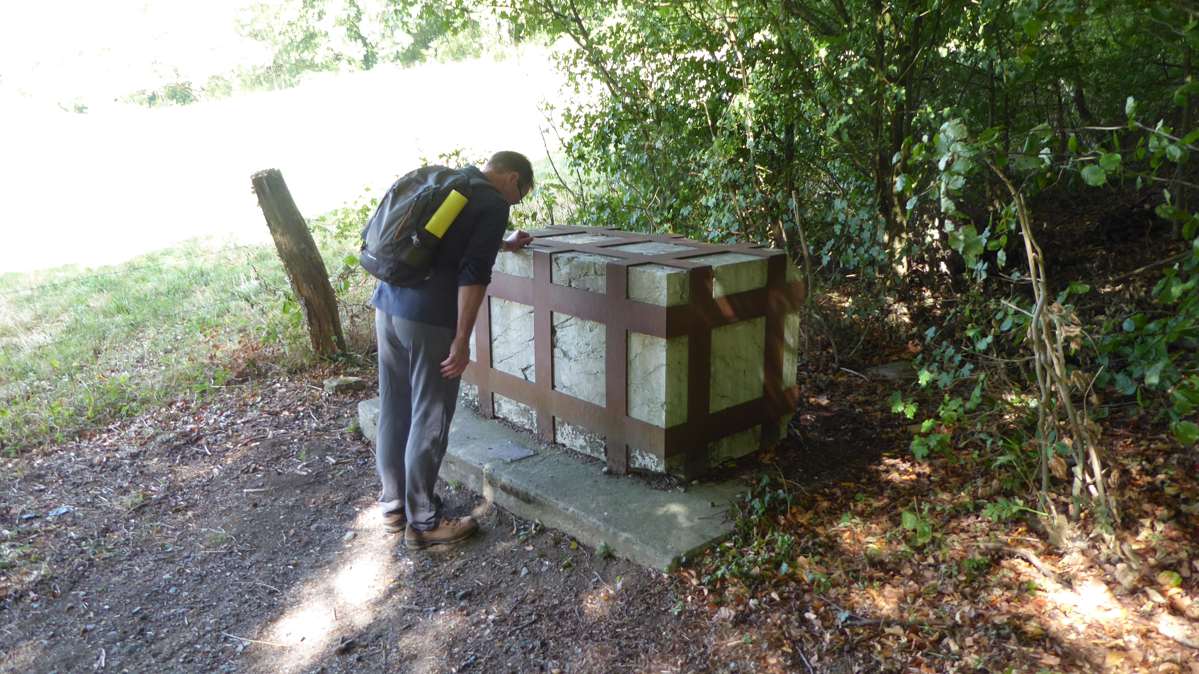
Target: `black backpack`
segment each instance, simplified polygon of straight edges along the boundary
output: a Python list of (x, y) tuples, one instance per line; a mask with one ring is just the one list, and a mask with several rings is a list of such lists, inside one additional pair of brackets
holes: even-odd
[(408, 173), (393, 183), (362, 231), (362, 245), (359, 257), (360, 264), (373, 276), (392, 285), (411, 286), (426, 280), (431, 276), (441, 238), (470, 198), (475, 187), (490, 184), (485, 179), (468, 177), (464, 172), (441, 166), (426, 166)]

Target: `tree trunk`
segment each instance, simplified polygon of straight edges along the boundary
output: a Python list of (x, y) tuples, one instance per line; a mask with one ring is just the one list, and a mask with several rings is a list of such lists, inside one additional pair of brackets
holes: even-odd
[(313, 349), (319, 356), (328, 357), (346, 349), (335, 297), (325, 266), (314, 241), (278, 169), (269, 169), (253, 174), (252, 184), (278, 252), (298, 300), (303, 309)]

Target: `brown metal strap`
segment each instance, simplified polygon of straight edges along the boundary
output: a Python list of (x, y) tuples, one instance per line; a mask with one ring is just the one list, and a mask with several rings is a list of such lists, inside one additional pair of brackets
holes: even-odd
[[(768, 309), (785, 311), (799, 306), (803, 292), (802, 283), (793, 283), (786, 286), (784, 291), (772, 296), (769, 286), (704, 301), (694, 301), (689, 305), (666, 307), (626, 299), (622, 305), (628, 329), (645, 334), (666, 338), (690, 334), (691, 323), (697, 321), (715, 327), (764, 315)], [(606, 322), (613, 311), (606, 295), (564, 285), (553, 284), (547, 292), (551, 311), (566, 313), (591, 321)], [(487, 291), (490, 296), (530, 305), (534, 303), (534, 284), (532, 279), (496, 272)], [(627, 260), (617, 260), (617, 264), (626, 268), (635, 264)]]
[(554, 424), (552, 411), (549, 405), (549, 394), (553, 389), (552, 313), (550, 308), (549, 295), (551, 288), (551, 254), (543, 251), (533, 251), (533, 277), (531, 283), (534, 330), (534, 367), (536, 388), (538, 395), (528, 403), (533, 405), (537, 416), (536, 422), (539, 438), (546, 442), (554, 442)]
[[(762, 312), (765, 318), (764, 381), (764, 396), (767, 402), (767, 411), (777, 409), (784, 400), (782, 389), (782, 367), (785, 344), (785, 325), (786, 313), (779, 311), (770, 311), (770, 301)], [(776, 256), (767, 259), (767, 280), (768, 300), (785, 289), (787, 260), (785, 256)], [(768, 439), (775, 436), (778, 423), (777, 415), (770, 415), (763, 420), (760, 436), (761, 447), (765, 447)]]
[(491, 298), (485, 296), (477, 318), (474, 331), (476, 356), (475, 362), (477, 366), (479, 375), (475, 381), (477, 389), (477, 403), (479, 414), (485, 418), (494, 418), (494, 398), (489, 375), (492, 369), (491, 326)]
[(628, 329), (626, 320), (630, 313), (627, 295), (627, 267), (619, 261), (612, 261), (607, 265), (606, 290), (604, 297), (608, 312), (605, 318), (606, 332), (605, 370), (606, 374), (606, 406), (609, 413), (604, 427), (606, 463), (610, 471), (616, 474), (627, 473), (629, 465), (629, 447), (626, 440), (625, 423), (627, 416), (628, 372), (627, 362)]
[[(611, 415), (607, 408), (557, 391), (550, 391), (546, 403), (551, 415), (565, 421), (582, 426), (601, 435)], [(533, 407), (543, 392), (537, 384), (502, 371), (492, 370), (491, 383), (496, 394)], [(630, 417), (626, 417), (623, 430), (627, 444), (641, 448), (652, 453), (665, 454), (666, 439), (670, 431)], [(476, 367), (473, 363), (468, 370), (468, 374)]]
[[(683, 444), (684, 458), (684, 475), (689, 478), (702, 474), (707, 469), (707, 444), (709, 440), (705, 431), (710, 409), (711, 387), (710, 375), (712, 329), (702, 320), (691, 322), (688, 334), (688, 401)], [(708, 304), (712, 301), (714, 279), (712, 266), (706, 266), (690, 269), (688, 279), (692, 306)]]

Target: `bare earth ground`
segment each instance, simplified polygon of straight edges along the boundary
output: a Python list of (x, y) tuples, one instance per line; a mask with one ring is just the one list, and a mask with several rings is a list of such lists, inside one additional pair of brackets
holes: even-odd
[[(359, 395), (327, 396), (318, 385), (325, 373), (266, 378), (227, 387), (197, 403), (186, 400), (72, 442), (3, 461), (0, 488), (0, 672), (181, 671), (253, 672), (434, 671), (590, 672), (1109, 671), (1199, 672), (1199, 653), (1197, 461), (1131, 420), (1110, 436), (1128, 519), (1119, 553), (1094, 554), (1094, 546), (1053, 546), (1029, 520), (993, 525), (978, 512), (994, 488), (991, 469), (964, 454), (915, 463), (908, 452), (905, 424), (879, 404), (889, 387), (851, 374), (810, 371), (792, 435), (781, 448), (735, 468), (746, 476), (774, 475), (791, 492), (788, 501), (768, 506), (761, 537), (738, 537), (669, 576), (601, 556), (562, 534), (513, 517), (454, 485), (440, 485), (450, 510), (480, 515), (482, 535), (454, 550), (412, 553), (381, 529), (373, 504), (376, 488), (371, 449), (350, 427)], [(917, 509), (934, 523), (932, 543), (916, 546), (898, 521), (903, 509)], [(751, 560), (752, 570), (728, 574), (729, 560)], [(785, 552), (754, 563), (763, 548)]]
[[(324, 396), (314, 379), (231, 387), (200, 405), (183, 402), (73, 443), (6, 462), (1, 482), (5, 505), (0, 513), (7, 564), (0, 574), (0, 671), (542, 671), (614, 671), (705, 668), (703, 640), (688, 641), (697, 628), (696, 612), (679, 607), (669, 579), (621, 560), (603, 559), (561, 535), (492, 508), (481, 507), (482, 536), (453, 550), (408, 553), (397, 536), (384, 533), (373, 505), (376, 489), (371, 448), (347, 428), (353, 418), (354, 398)], [(441, 484), (450, 511), (465, 512), (481, 504), (474, 494)]]

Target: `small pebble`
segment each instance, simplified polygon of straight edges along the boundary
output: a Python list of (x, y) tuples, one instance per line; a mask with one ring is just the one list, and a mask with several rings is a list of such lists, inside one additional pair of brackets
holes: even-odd
[(343, 542), (348, 542), (354, 539), (357, 533), (353, 531), (347, 531), (343, 537)]
[(527, 567), (522, 566), (520, 572), (520, 577), (524, 577), (528, 575), (529, 571)]

